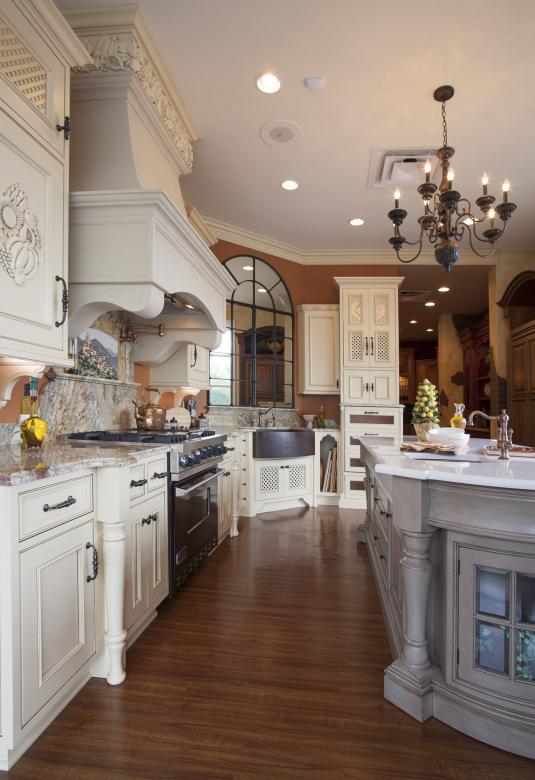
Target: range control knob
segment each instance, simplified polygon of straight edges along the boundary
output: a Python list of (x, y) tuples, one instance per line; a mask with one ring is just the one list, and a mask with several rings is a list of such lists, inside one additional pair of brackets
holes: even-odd
[(182, 467), (186, 467), (191, 464), (188, 463), (189, 459), (187, 456), (183, 455), (179, 457), (179, 465)]

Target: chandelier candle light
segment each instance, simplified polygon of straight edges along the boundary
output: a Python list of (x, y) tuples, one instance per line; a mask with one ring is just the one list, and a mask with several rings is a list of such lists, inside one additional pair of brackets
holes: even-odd
[[(495, 245), (505, 231), (507, 223), (517, 206), (508, 199), (510, 184), (506, 178), (502, 186), (502, 202), (495, 206), (495, 197), (488, 194), (488, 177), (485, 172), (482, 178), (482, 195), (474, 201), (484, 215), (478, 219), (474, 214), (469, 200), (461, 197), (461, 193), (452, 187), (455, 175), (450, 163), (455, 151), (447, 142), (446, 102), (455, 94), (452, 86), (445, 85), (437, 88), (434, 93), (434, 99), (442, 104), (443, 134), (443, 145), (436, 152), (442, 171), (441, 183), (437, 186), (430, 179), (432, 167), (430, 160), (424, 164), (425, 180), (417, 189), (424, 202), (424, 214), (419, 217), (420, 235), (416, 241), (408, 241), (399, 231), (408, 213), (400, 207), (401, 192), (397, 188), (394, 194), (394, 208), (388, 212), (388, 219), (394, 224), (394, 234), (389, 240), (401, 262), (410, 263), (417, 259), (422, 252), (425, 236), (435, 248), (435, 260), (449, 272), (461, 254), (458, 243), (467, 235), (472, 250), (478, 257), (487, 258), (495, 252)], [(405, 259), (400, 256), (400, 252), (405, 244), (419, 247), (413, 258)], [(488, 227), (479, 235), (475, 226), (488, 219)], [(502, 221), (502, 227), (495, 226), (496, 216)]]

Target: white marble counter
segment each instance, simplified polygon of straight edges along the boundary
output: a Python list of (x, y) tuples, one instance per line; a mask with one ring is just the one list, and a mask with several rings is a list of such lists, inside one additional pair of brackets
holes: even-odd
[(489, 457), (484, 454), (484, 449), (489, 443), (488, 439), (471, 438), (468, 450), (465, 454), (456, 456), (443, 456), (449, 460), (442, 460), (438, 457), (420, 455), (416, 458), (410, 456), (396, 448), (374, 445), (374, 439), (370, 437), (362, 437), (362, 442), (382, 461), (376, 465), (377, 473), (428, 481), (440, 481), (482, 486), (529, 490), (535, 490), (535, 459), (523, 458), (512, 458), (508, 461), (502, 461), (495, 457)]
[(92, 442), (79, 441), (68, 443), (45, 443), (42, 448), (32, 449), (23, 449), (18, 445), (0, 447), (0, 486), (17, 485), (32, 481), (98, 467), (119, 467), (166, 454), (169, 450), (169, 446), (110, 442), (96, 444)]

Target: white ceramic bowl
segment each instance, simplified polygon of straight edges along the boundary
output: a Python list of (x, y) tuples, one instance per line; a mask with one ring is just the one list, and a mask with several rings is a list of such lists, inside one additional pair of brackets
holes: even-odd
[(307, 414), (302, 416), (306, 424), (306, 427), (309, 429), (313, 427), (314, 419), (315, 419), (315, 415), (311, 415)]
[[(444, 428), (439, 428), (437, 429), (433, 429), (428, 432), (428, 440), (430, 443), (443, 444), (456, 447), (462, 447), (467, 445), (470, 439), (470, 435), (465, 433), (462, 429)], [(455, 430), (455, 434), (451, 432)]]

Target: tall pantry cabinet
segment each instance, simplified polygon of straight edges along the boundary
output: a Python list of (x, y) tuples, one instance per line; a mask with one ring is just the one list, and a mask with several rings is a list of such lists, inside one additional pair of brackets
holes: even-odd
[(379, 443), (398, 447), (402, 438), (402, 407), (399, 403), (399, 354), (398, 289), (403, 277), (337, 277), (336, 281), (340, 288), (340, 367), (342, 464), (343, 474), (340, 507), (365, 508), (364, 468), (360, 460), (360, 436), (373, 436)]

